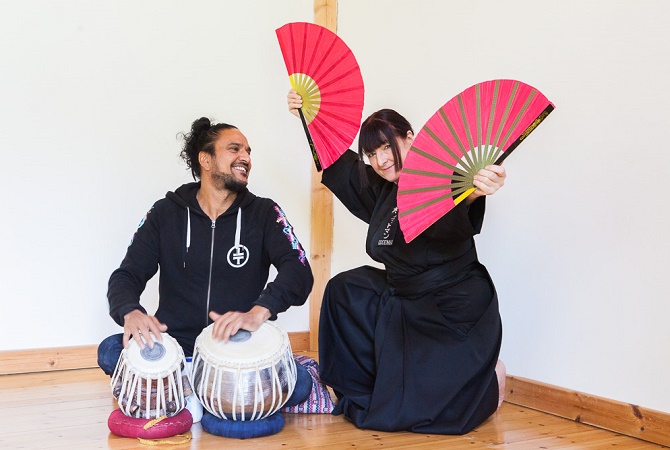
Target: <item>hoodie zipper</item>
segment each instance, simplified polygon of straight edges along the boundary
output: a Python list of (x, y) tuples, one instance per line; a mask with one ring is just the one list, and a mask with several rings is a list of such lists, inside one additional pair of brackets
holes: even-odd
[(214, 245), (215, 231), (216, 225), (215, 220), (212, 220), (211, 229), (212, 229), (211, 242), (210, 258), (209, 277), (207, 295), (206, 317), (205, 326), (209, 325), (209, 318), (208, 314), (210, 307), (210, 299), (212, 276), (212, 269), (213, 263)]

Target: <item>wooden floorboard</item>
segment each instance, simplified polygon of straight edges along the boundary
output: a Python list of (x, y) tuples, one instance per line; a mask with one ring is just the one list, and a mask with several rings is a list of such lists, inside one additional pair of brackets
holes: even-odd
[[(206, 433), (198, 422), (190, 431), (191, 441), (181, 445), (163, 445), (156, 448), (193, 449), (216, 449), (223, 448), (246, 449), (465, 449), (501, 448), (506, 449), (656, 449), (665, 447), (505, 402), (498, 412), (478, 428), (463, 436), (445, 436), (399, 432), (391, 433), (357, 429), (341, 416), (285, 414), (285, 427), (280, 433), (265, 438), (241, 440), (223, 438)], [(98, 369), (83, 369), (41, 373), (0, 376), (0, 449), (127, 449), (150, 448), (137, 440), (117, 437), (111, 434), (107, 426), (107, 418), (116, 405), (110, 391), (109, 378)]]

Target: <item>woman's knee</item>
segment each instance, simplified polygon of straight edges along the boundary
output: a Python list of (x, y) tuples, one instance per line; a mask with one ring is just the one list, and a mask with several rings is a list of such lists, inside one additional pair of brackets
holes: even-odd
[(330, 279), (326, 286), (326, 293), (330, 293), (339, 294), (348, 292), (353, 289), (357, 291), (361, 290), (374, 292), (379, 295), (386, 285), (386, 272), (380, 269), (369, 266), (363, 266), (357, 268), (342, 272), (336, 275)]

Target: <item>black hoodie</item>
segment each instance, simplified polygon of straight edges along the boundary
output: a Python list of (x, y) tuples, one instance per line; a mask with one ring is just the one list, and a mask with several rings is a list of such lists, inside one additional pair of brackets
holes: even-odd
[[(255, 305), (266, 307), (272, 314), (271, 320), (293, 305), (303, 305), (312, 287), (313, 277), (306, 255), (284, 213), (276, 203), (269, 199), (257, 197), (246, 189), (240, 192), (230, 208), (213, 221), (201, 210), (196, 198), (200, 183), (190, 183), (182, 186), (154, 204), (140, 224), (119, 268), (113, 272), (109, 281), (108, 296), (111, 317), (122, 326), (124, 315), (136, 308), (147, 312), (138, 302), (147, 282), (160, 268), (159, 289), (159, 305), (155, 315), (159, 321), (169, 326), (167, 332), (179, 342), (187, 356), (191, 356), (196, 337), (210, 322), (208, 312), (248, 311)], [(274, 264), (278, 273), (274, 281), (266, 285), (270, 266)]]

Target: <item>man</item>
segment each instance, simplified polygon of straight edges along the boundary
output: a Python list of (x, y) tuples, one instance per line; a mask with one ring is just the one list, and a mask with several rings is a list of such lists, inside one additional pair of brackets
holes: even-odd
[[(181, 155), (197, 182), (184, 185), (155, 203), (140, 224), (120, 266), (110, 277), (108, 295), (111, 317), (124, 328), (123, 334), (111, 336), (101, 343), (98, 350), (98, 363), (108, 376), (113, 373), (121, 351), (132, 336), (141, 348), (155, 346), (151, 334), (160, 342), (160, 332), (167, 332), (178, 341), (187, 357), (192, 355), (195, 339), (206, 326), (213, 322), (213, 336), (225, 342), (240, 329), (255, 331), (268, 319), (273, 319), (291, 306), (303, 304), (312, 288), (313, 278), (305, 253), (281, 208), (273, 200), (257, 197), (247, 190), (247, 184), (251, 167), (251, 149), (246, 138), (236, 127), (226, 124), (212, 124), (208, 118), (200, 118), (192, 124), (191, 132), (184, 136), (184, 145)], [(154, 316), (150, 316), (140, 304), (140, 296), (147, 282), (160, 268), (159, 305)], [(266, 285), (270, 266), (274, 264), (278, 273), (274, 281)], [(299, 366), (298, 385), (307, 372)]]

